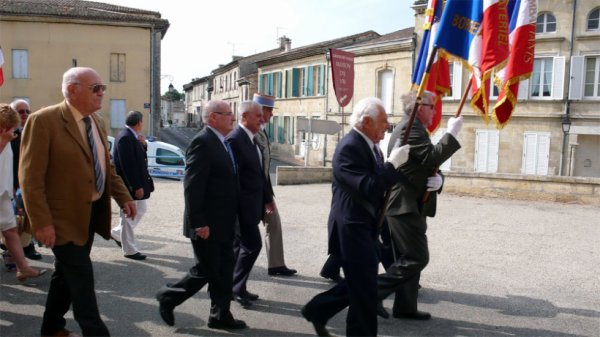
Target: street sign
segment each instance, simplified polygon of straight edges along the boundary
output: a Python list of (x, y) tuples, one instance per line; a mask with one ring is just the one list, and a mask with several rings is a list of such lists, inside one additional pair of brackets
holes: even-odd
[(310, 125), (308, 119), (304, 117), (298, 117), (297, 122), (297, 127), (298, 131), (311, 132), (311, 133), (332, 135), (338, 133), (341, 129), (340, 124), (334, 121), (328, 120), (310, 119)]
[(144, 109), (150, 109), (150, 103), (144, 103)]

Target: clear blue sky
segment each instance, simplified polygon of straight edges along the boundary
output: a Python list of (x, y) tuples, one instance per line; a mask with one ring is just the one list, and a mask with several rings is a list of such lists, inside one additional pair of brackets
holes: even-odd
[[(185, 0), (97, 0), (101, 2), (161, 12), (162, 18), (169, 20), (171, 25), (162, 43), (161, 74), (173, 76), (173, 85), (181, 92), (183, 84), (190, 82), (192, 78), (206, 76), (220, 65), (228, 63), (233, 55), (246, 56), (276, 48), (278, 36), (285, 35), (291, 38), (293, 48), (372, 30), (382, 35), (405, 28), (414, 26), (413, 0), (227, 0), (207, 1)], [(161, 81), (161, 93), (165, 91), (169, 84), (168, 76)]]

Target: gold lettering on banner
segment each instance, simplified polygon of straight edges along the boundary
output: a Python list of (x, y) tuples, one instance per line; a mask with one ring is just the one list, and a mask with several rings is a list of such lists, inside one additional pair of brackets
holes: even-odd
[(472, 20), (467, 17), (458, 15), (454, 15), (452, 22), (452, 26), (456, 27), (457, 29), (466, 31), (473, 35), (476, 35), (478, 31), (481, 24), (482, 23), (478, 22)]
[(529, 31), (528, 46), (527, 50), (525, 52), (524, 58), (524, 62), (528, 63), (532, 63), (534, 59), (535, 47), (535, 30), (531, 30), (533, 31)]
[(507, 46), (509, 38), (508, 36), (509, 28), (509, 20), (506, 9), (508, 2), (507, 0), (500, 0), (498, 5), (500, 12), (498, 19), (499, 19), (498, 23), (499, 25), (497, 43), (500, 46)]

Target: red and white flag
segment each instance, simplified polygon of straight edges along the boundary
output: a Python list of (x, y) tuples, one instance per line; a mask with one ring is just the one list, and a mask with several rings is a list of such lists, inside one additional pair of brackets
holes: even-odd
[(537, 11), (537, 0), (516, 0), (511, 14), (509, 43), (510, 45), (510, 53), (507, 65), (504, 69), (496, 73), (494, 80), (497, 86), (501, 89), (496, 103), (493, 109), (493, 116), (497, 128), (503, 128), (508, 122), (517, 103), (519, 81), (530, 77), (533, 69), (534, 59), (536, 27)]
[(3, 71), (2, 67), (4, 63), (4, 59), (2, 49), (0, 46), (0, 86), (2, 86), (4, 82), (4, 78)]
[(472, 44), (469, 55), (469, 63), (472, 67), (471, 106), (487, 123), (488, 117), (489, 94), (490, 88), (490, 79), (493, 72), (505, 67), (509, 54), (509, 27), (510, 19), (508, 13), (508, 0), (483, 0), (483, 17), (477, 35)]

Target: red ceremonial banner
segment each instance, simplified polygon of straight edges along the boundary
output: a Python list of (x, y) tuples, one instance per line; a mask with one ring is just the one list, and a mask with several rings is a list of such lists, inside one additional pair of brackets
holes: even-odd
[(341, 107), (345, 107), (350, 101), (353, 96), (354, 80), (354, 54), (336, 49), (331, 48), (330, 50), (333, 85), (337, 100), (340, 106)]

